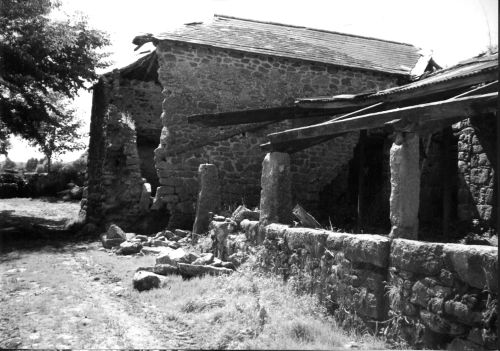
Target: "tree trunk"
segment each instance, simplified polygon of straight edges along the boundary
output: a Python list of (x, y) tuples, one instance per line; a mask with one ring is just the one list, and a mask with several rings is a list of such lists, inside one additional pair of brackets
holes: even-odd
[(50, 173), (51, 172), (51, 168), (52, 164), (51, 157), (47, 155), (46, 154), (47, 160), (47, 173)]

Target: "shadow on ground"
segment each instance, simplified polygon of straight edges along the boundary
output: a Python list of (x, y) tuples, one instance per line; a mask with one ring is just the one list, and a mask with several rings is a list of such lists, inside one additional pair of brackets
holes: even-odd
[[(20, 205), (11, 209), (6, 209), (0, 210), (0, 253), (8, 252), (19, 249), (32, 250), (37, 250), (46, 246), (61, 248), (71, 243), (76, 243), (89, 240), (78, 233), (82, 226), (77, 223), (71, 222), (72, 218), (62, 216), (58, 217), (43, 216), (43, 211), (28, 211)], [(35, 205), (44, 207), (57, 202), (51, 199), (37, 199)]]

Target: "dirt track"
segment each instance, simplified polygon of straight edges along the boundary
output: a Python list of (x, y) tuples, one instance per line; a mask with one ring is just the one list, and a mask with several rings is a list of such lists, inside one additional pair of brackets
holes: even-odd
[(93, 244), (70, 246), (63, 249), (44, 248), (38, 251), (26, 252), (15, 251), (1, 256), (0, 313), (0, 347), (5, 348), (178, 348), (193, 347), (189, 333), (180, 326), (172, 322), (155, 320), (155, 311), (133, 298), (130, 292), (129, 281), (122, 281), (103, 266), (95, 263), (89, 253), (106, 254), (97, 251), (98, 243)]
[[(50, 245), (45, 245), (43, 240), (33, 240), (33, 233), (22, 232), (28, 230), (45, 232), (49, 230), (61, 231), (67, 223), (76, 218), (79, 208), (78, 203), (68, 203), (53, 201), (25, 199), (0, 200), (0, 226), (9, 235), (17, 236), (12, 248), (11, 241), (1, 240), (0, 267), (0, 348), (188, 348), (193, 346), (190, 336), (183, 326), (157, 316), (154, 309), (142, 303), (130, 287), (134, 268), (154, 258), (146, 257), (134, 259), (112, 256), (99, 250), (99, 242), (75, 243), (48, 241)], [(119, 276), (113, 273), (114, 264), (126, 267)], [(105, 266), (97, 262), (101, 260), (109, 265)]]

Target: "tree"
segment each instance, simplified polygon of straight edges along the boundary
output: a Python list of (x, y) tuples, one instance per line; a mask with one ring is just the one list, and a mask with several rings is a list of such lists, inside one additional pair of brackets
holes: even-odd
[(35, 172), (36, 169), (38, 164), (38, 160), (35, 158), (32, 158), (28, 159), (25, 166), (25, 170), (28, 172)]
[(4, 170), (9, 169), (15, 169), (17, 167), (16, 163), (7, 157), (4, 162), (3, 167)]
[(103, 32), (89, 28), (85, 18), (68, 18), (63, 21), (51, 19), (48, 14), (61, 7), (58, 0), (0, 0), (0, 121), (0, 141), (4, 141), (6, 136), (2, 134), (2, 124), (5, 131), (19, 135), (30, 141), (37, 141), (43, 139), (43, 132), (51, 125), (57, 128), (56, 136), (61, 137), (71, 129), (58, 124), (67, 118), (67, 114), (51, 100), (51, 93), (63, 95), (68, 98), (73, 98), (81, 88), (98, 77), (94, 69), (108, 66), (102, 60), (106, 55), (99, 50), (110, 43)]
[(56, 107), (59, 111), (63, 111), (63, 114), (58, 116), (56, 124), (49, 123), (44, 121), (39, 124), (38, 136), (31, 142), (33, 146), (37, 146), (46, 157), (47, 161), (47, 172), (51, 172), (52, 161), (54, 157), (69, 151), (74, 151), (84, 149), (86, 145), (81, 141), (82, 135), (78, 132), (82, 122), (75, 118), (75, 111), (68, 106), (69, 104), (62, 94), (49, 94), (49, 100), (52, 105)]

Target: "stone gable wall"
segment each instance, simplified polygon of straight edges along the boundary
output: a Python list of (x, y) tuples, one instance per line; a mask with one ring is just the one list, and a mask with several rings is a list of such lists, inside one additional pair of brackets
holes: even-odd
[(110, 97), (110, 102), (115, 106), (123, 113), (129, 116), (134, 121), (137, 137), (137, 146), (140, 159), (140, 167), (142, 176), (151, 184), (153, 193), (154, 193), (159, 184), (154, 163), (154, 149), (158, 146), (158, 142), (162, 127), (160, 118), (161, 114), (161, 108), (163, 97), (161, 93), (161, 86), (157, 83), (150, 81), (145, 81), (121, 79), (118, 73), (113, 76), (114, 82), (109, 93)]
[[(162, 122), (163, 126), (159, 147), (155, 152), (156, 165), (161, 184), (155, 201), (165, 205), (173, 215), (171, 226), (188, 227), (192, 223), (197, 191), (197, 171), (199, 163), (212, 163), (218, 166), (224, 206), (233, 206), (243, 201), (249, 206), (259, 205), (261, 164), (265, 154), (258, 146), (267, 141), (265, 137), (268, 133), (313, 122), (313, 120), (291, 120), (265, 125), (258, 129), (248, 130), (253, 126), (243, 125), (213, 128), (187, 124), (186, 117), (190, 115), (290, 105), (299, 97), (353, 93), (387, 88), (400, 83), (396, 77), (368, 71), (356, 70), (295, 60), (233, 51), (229, 50), (162, 41), (156, 46), (159, 63), (159, 79), (164, 89)], [(358, 133), (350, 133), (345, 136), (292, 155), (293, 186), (295, 199), (313, 213), (317, 210), (319, 191), (334, 178), (340, 167), (352, 157), (352, 151), (358, 139)]]
[[(261, 265), (265, 268), (283, 277), (303, 291), (316, 294), (325, 305), (348, 327), (360, 322), (356, 317), (360, 317), (363, 323), (373, 330), (381, 330), (395, 340), (401, 339), (413, 346), (432, 348), (467, 349), (496, 349), (498, 341), (497, 333), (498, 267), (498, 248), (490, 246), (432, 243), (401, 239), (391, 240), (384, 236), (365, 234), (350, 234), (304, 228), (293, 228), (278, 224), (271, 224), (261, 229), (264, 239)], [(254, 233), (248, 232), (247, 237), (255, 237)]]
[(110, 105), (106, 120), (106, 135), (105, 154), (102, 171), (102, 183), (101, 187), (103, 196), (102, 211), (105, 226), (114, 223), (126, 228), (134, 228), (136, 225), (149, 210), (150, 204), (150, 187), (145, 184), (141, 175), (139, 154), (138, 155), (134, 122), (131, 117), (123, 113), (115, 105)]
[[(158, 83), (135, 80), (120, 79), (120, 70), (116, 70), (102, 77), (94, 87), (93, 106), (91, 117), (91, 123), (87, 180), (87, 187), (85, 188), (81, 214), (87, 221), (95, 224), (104, 225), (114, 221), (126, 230), (133, 228), (136, 223), (140, 222), (149, 210), (150, 198), (146, 193), (155, 190), (158, 185), (158, 180), (154, 163), (154, 150), (157, 146), (161, 128), (160, 118), (162, 97), (161, 88)], [(151, 189), (145, 185), (142, 177), (151, 185)], [(127, 119), (128, 123), (122, 122), (123, 118)]]

